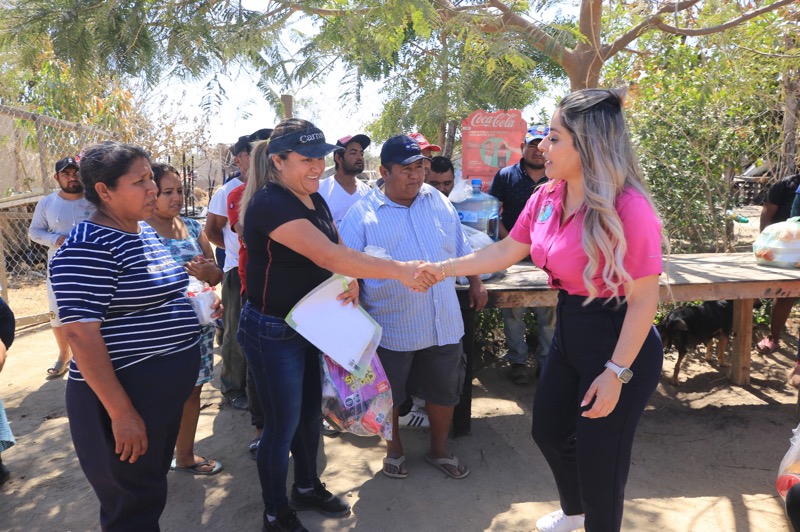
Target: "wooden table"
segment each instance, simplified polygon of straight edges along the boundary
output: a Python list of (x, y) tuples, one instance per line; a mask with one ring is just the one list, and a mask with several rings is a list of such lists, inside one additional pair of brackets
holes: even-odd
[[(750, 369), (753, 303), (755, 299), (781, 297), (800, 297), (800, 270), (780, 269), (758, 265), (752, 253), (730, 254), (699, 254), (671, 255), (664, 263), (665, 274), (661, 276), (660, 302), (682, 302), (702, 300), (734, 300), (734, 316), (730, 380), (737, 385), (748, 385), (750, 381)], [(529, 263), (521, 263), (510, 268), (504, 273), (484, 282), (489, 294), (488, 307), (500, 308), (554, 306), (557, 300), (557, 291), (548, 286), (546, 274)], [(470, 432), (474, 347), (474, 328), (475, 312), (469, 309), (466, 287), (460, 287), (458, 291), (465, 327), (464, 347), (467, 357), (467, 367), (464, 390), (454, 416), (454, 433), (457, 437)]]

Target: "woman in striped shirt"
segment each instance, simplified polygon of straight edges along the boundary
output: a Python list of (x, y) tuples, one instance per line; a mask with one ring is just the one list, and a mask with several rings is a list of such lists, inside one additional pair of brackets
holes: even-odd
[(94, 215), (74, 228), (50, 263), (50, 276), (59, 312), (73, 355), (66, 392), (66, 405), (73, 442), (81, 465), (100, 502), (100, 523), (103, 530), (155, 531), (166, 500), (168, 471), (176, 441), (183, 406), (197, 379), (200, 359), (198, 341), (201, 327), (185, 293), (189, 281), (186, 271), (172, 259), (152, 228), (141, 221), (153, 214), (157, 191), (147, 154), (140, 148), (115, 142), (106, 142), (89, 147), (80, 162), (86, 198), (98, 207)]

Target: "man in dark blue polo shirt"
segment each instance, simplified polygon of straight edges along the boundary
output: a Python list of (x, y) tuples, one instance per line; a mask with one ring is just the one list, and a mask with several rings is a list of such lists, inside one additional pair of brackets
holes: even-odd
[[(495, 175), (489, 193), (499, 200), (501, 211), (499, 233), (501, 239), (506, 237), (516, 222), (526, 203), (536, 188), (547, 181), (544, 168), (544, 160), (538, 146), (550, 131), (544, 124), (530, 127), (521, 146), (522, 159), (516, 164), (503, 168)], [(524, 320), (526, 308), (502, 309), (507, 348), (506, 360), (511, 364), (511, 379), (515, 384), (524, 385), (528, 383), (526, 365), (528, 349), (525, 337), (526, 326)], [(537, 354), (538, 364), (537, 375), (544, 363), (553, 337), (555, 321), (555, 313), (553, 307), (538, 307), (533, 309), (536, 315), (538, 348)]]

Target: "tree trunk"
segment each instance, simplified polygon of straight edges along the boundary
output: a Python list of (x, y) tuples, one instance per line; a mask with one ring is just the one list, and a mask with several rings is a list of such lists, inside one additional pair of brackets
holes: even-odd
[(590, 88), (597, 88), (599, 85), (600, 74), (603, 66), (603, 61), (599, 56), (599, 51), (590, 49), (577, 52), (572, 52), (564, 56), (562, 65), (570, 81), (570, 88), (572, 92), (583, 89)]
[(448, 159), (452, 159), (453, 152), (455, 147), (455, 138), (459, 120), (450, 120), (447, 124), (447, 132), (444, 144), (443, 149), (442, 155), (448, 158)]
[[(796, 162), (797, 150), (797, 132), (798, 110), (800, 103), (800, 69), (790, 69), (785, 73), (784, 80), (784, 85), (785, 101), (783, 125), (783, 141), (781, 151), (781, 167), (780, 178), (795, 174), (797, 170)], [(787, 44), (790, 44), (793, 39), (789, 38)]]

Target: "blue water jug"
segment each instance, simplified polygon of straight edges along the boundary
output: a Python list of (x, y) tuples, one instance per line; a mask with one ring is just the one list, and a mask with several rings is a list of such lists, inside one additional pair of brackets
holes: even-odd
[(494, 197), (481, 191), (482, 179), (471, 179), (472, 191), (472, 196), (465, 200), (454, 204), (460, 219), (463, 224), (478, 230), (490, 236), (492, 240), (497, 241), (499, 228), (499, 201)]

